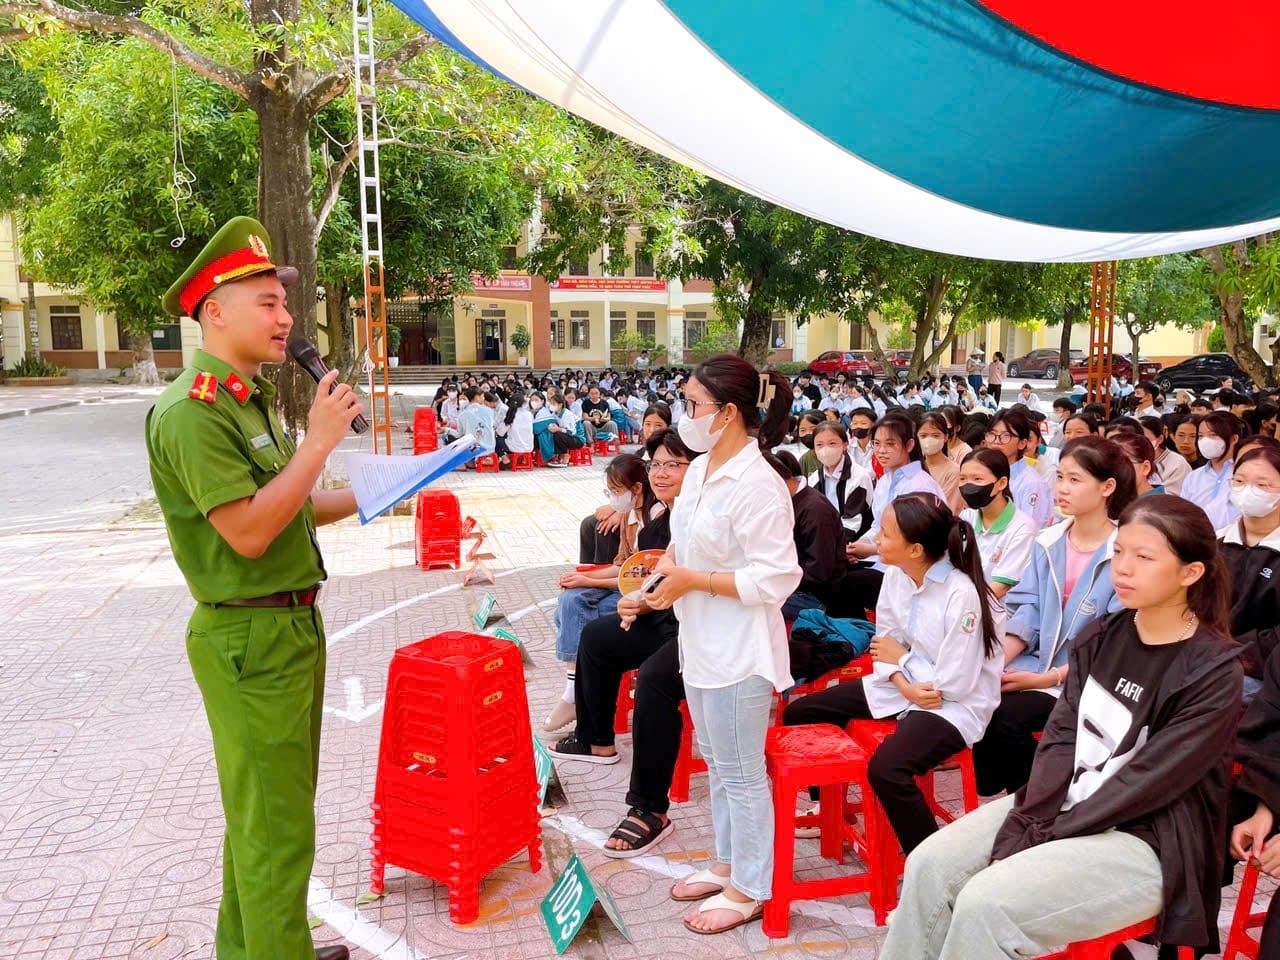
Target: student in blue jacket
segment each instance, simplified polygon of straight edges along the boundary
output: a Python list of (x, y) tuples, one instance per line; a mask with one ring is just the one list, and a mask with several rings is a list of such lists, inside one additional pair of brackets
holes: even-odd
[(1004, 645), (1006, 668), (1003, 675), (1001, 701), (973, 752), (979, 794), (1013, 793), (1028, 781), (1036, 746), (1034, 734), (1043, 729), (1063, 690), (1071, 641), (1090, 623), (1122, 608), (1112, 584), (1110, 566), (1118, 516), (1137, 497), (1133, 466), (1119, 445), (1097, 436), (1086, 436), (1066, 443), (1058, 467), (1056, 502), (1066, 520), (1039, 533), (1033, 548), (1032, 561), (1020, 582), (1005, 597), (1010, 615), (1005, 627)]

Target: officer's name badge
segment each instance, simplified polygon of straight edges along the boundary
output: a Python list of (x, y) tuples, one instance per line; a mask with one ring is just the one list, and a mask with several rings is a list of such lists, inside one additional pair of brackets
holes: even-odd
[(271, 444), (271, 439), (269, 435), (265, 433), (250, 439), (251, 447), (256, 450), (263, 449)]

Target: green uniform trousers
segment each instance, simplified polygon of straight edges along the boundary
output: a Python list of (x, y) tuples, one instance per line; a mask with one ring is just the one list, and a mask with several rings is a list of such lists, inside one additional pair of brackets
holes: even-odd
[(315, 960), (307, 912), (308, 886), (315, 848), (315, 802), (325, 676), (326, 649), (321, 614), (316, 607), (266, 608), (214, 607), (201, 604), (189, 622), (186, 644), (192, 669), (203, 698), (211, 730), (226, 823), (222, 897), (215, 940), (217, 960)]

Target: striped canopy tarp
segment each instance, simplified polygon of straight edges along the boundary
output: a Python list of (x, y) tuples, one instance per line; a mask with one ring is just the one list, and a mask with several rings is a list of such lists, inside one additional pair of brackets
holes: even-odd
[(1139, 0), (707, 0), (393, 0), (414, 20), (473, 61), (560, 106), (711, 177), (812, 217), (888, 240), (942, 252), (1008, 260), (1085, 261), (1156, 255), (1239, 238), (1280, 228), (1280, 2), (1248, 0), (1210, 8)]

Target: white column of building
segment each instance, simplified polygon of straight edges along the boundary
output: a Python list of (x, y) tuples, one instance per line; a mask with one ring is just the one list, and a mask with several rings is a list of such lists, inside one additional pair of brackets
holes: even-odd
[(182, 348), (182, 359), (184, 367), (192, 366), (194, 351), (202, 346), (202, 330), (198, 322), (188, 317), (183, 317), (180, 321), (180, 337)]
[(684, 345), (683, 326), (685, 317), (684, 306), (683, 285), (679, 279), (672, 279), (667, 282), (668, 305), (667, 310), (667, 331), (668, 363), (674, 365), (684, 364), (683, 352)]
[(809, 358), (808, 347), (808, 331), (809, 327), (808, 323), (801, 324), (793, 320), (791, 322), (795, 324), (793, 335), (793, 361), (807, 361)]
[(97, 368), (100, 370), (106, 370), (105, 325), (105, 316), (102, 310), (99, 309), (95, 311), (95, 336), (97, 351)]
[[(610, 367), (611, 347), (611, 302), (609, 290), (603, 291), (603, 301), (604, 323), (603, 328), (604, 340), (603, 367)], [(609, 255), (609, 246), (606, 242), (602, 247), (603, 257), (602, 274), (606, 277), (610, 276), (607, 266)]]

